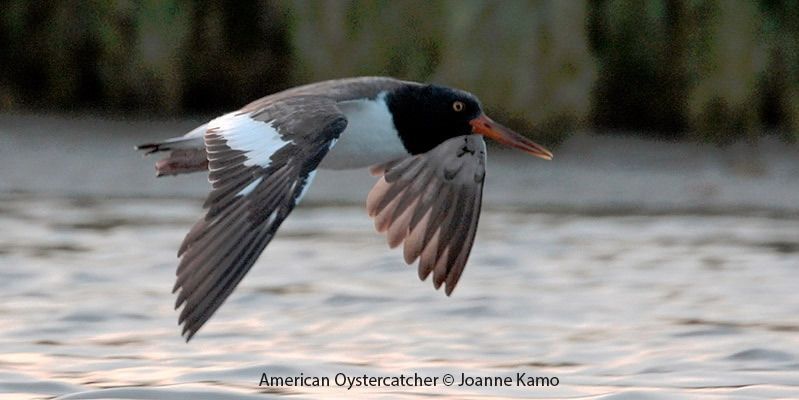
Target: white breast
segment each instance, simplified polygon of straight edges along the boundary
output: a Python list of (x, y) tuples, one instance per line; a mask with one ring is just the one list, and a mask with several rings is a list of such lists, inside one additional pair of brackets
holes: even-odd
[(385, 102), (385, 91), (375, 99), (367, 100), (356, 100), (339, 103), (339, 107), (347, 117), (348, 123), (347, 127), (341, 134), (339, 139), (319, 166), (324, 169), (350, 169), (363, 168), (373, 165), (390, 161), (408, 155), (394, 126), (392, 116)]

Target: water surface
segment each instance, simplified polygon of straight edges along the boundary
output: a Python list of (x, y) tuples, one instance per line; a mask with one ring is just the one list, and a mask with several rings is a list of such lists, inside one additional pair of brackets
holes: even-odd
[[(486, 209), (470, 262), (452, 298), (433, 290), (431, 282), (419, 282), (414, 268), (403, 265), (400, 250), (389, 250), (360, 207), (299, 207), (245, 280), (207, 326), (187, 345), (179, 335), (172, 293), (177, 246), (199, 213), (200, 201), (187, 199), (124, 199), (6, 196), (0, 202), (0, 399), (36, 398), (41, 399), (260, 399), (290, 395), (294, 398), (350, 398), (356, 395), (373, 398), (485, 398), (654, 399), (799, 398), (799, 219), (724, 215), (604, 216), (524, 213)], [(263, 372), (274, 376), (395, 375), (417, 373), (424, 376), (514, 376), (518, 373), (559, 379), (555, 387), (481, 387), (361, 388), (258, 387)]]

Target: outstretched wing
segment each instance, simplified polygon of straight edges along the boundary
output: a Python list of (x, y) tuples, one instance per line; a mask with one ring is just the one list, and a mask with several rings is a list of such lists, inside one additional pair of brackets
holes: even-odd
[(179, 318), (187, 342), (194, 335), (222, 304), (249, 270), (308, 188), (317, 167), (347, 125), (347, 120), (332, 100), (310, 96), (300, 96), (269, 103), (256, 110), (228, 114), (209, 122), (204, 138), (209, 162), (209, 180), (212, 184), (212, 190), (204, 205), (206, 213), (194, 226), (185, 238), (178, 253), (181, 258), (173, 293), (179, 291), (175, 307), (184, 305)]
[(479, 219), (485, 170), (485, 143), (479, 135), (468, 135), (449, 139), (428, 152), (377, 166), (372, 168), (373, 174), (383, 175), (370, 192), (367, 201), (367, 211), (374, 219), (376, 230), (387, 233), (388, 244), (393, 248), (404, 242), (404, 258), (409, 265), (419, 259), (418, 275), (424, 281), (432, 271), (434, 285), (437, 290), (444, 282), (446, 295), (450, 295), (459, 280), (471, 250)]

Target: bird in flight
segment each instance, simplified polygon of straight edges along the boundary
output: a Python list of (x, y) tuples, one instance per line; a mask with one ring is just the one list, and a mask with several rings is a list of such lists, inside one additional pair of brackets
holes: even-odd
[(405, 263), (412, 264), (418, 259), (418, 275), (424, 281), (431, 273), (436, 290), (444, 284), (447, 296), (451, 294), (461, 276), (474, 240), (480, 213), (485, 172), (486, 149), (483, 136), (549, 161), (553, 153), (485, 116), (477, 98), (466, 91), (384, 77), (360, 77), (326, 81), (297, 87), (261, 98), (235, 111), (216, 118), (182, 136), (136, 147), (148, 153), (165, 152), (166, 157), (156, 162), (157, 176), (207, 171), (212, 188), (204, 204), (205, 213), (191, 228), (178, 250), (179, 261), (173, 292), (177, 292), (176, 309), (183, 305), (178, 321), (188, 342), (225, 301), (271, 241), (280, 226), (307, 191), (318, 169), (368, 169), (380, 178), (367, 196), (366, 208), (378, 231), (386, 233), (390, 248), (402, 244)]

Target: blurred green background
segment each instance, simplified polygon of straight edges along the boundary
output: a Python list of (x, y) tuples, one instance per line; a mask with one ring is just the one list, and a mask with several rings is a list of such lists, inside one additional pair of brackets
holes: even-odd
[(277, 90), (312, 81), (357, 75), (385, 75), (452, 85), (478, 94), (492, 115), (523, 131), (534, 128), (552, 144), (578, 129), (722, 143), (774, 134), (793, 141), (799, 137), (799, 0), (772, 1), (714, 0), (481, 1), (467, 0), (417, 1), (378, 0), (362, 1), (279, 0), (273, 1), (61, 1), (5, 0), (0, 5), (0, 110), (111, 113), (167, 116), (221, 113)]

